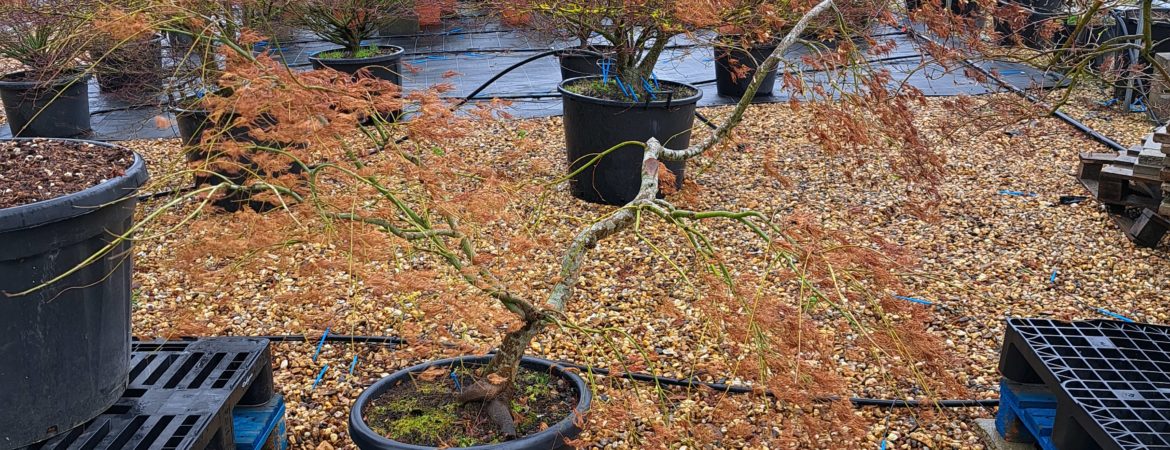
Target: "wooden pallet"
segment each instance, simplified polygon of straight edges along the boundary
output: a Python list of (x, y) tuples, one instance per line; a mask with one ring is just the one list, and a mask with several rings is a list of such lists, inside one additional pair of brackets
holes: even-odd
[[(1141, 148), (1135, 148), (1123, 153), (1098, 153), (1086, 152), (1080, 154), (1080, 169), (1078, 179), (1094, 198), (1106, 205), (1110, 216), (1135, 244), (1144, 247), (1156, 247), (1170, 228), (1170, 219), (1158, 213), (1163, 201), (1163, 184), (1170, 181), (1170, 170), (1163, 169), (1155, 175), (1146, 167), (1139, 166), (1139, 160), (1143, 157)], [(1151, 136), (1147, 141), (1146, 146), (1158, 145)]]

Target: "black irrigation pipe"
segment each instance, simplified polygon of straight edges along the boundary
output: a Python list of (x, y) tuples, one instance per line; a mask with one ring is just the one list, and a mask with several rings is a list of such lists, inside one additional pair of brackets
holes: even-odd
[[(1100, 143), (1122, 153), (1126, 152), (1128, 148), (1108, 137), (1103, 135), (1058, 109), (1052, 111), (1051, 115), (1055, 116)], [(1044, 106), (1042, 101), (1033, 95), (1003, 79), (991, 71), (979, 66), (969, 59), (963, 57), (960, 62), (994, 81), (999, 85), (1037, 105)], [(907, 26), (907, 33), (912, 37), (938, 46), (936, 41), (915, 31), (912, 26)]]
[[(722, 383), (706, 382), (694, 379), (681, 379), (636, 372), (618, 372), (562, 360), (552, 361), (562, 366), (576, 369), (586, 373), (627, 379), (640, 382), (649, 382), (663, 385), (692, 388), (704, 387), (720, 392), (732, 394), (745, 394), (760, 393), (760, 391), (751, 387)], [(980, 407), (993, 407), (999, 404), (999, 399), (928, 400), (878, 399), (870, 398), (852, 397), (848, 400), (856, 407), (872, 406), (906, 408), (927, 406), (945, 408)], [(403, 338), (391, 336), (340, 335), (328, 334), (323, 337), (314, 338), (304, 335), (258, 335), (245, 337), (267, 339), (273, 342), (320, 342), (361, 343), (393, 346), (407, 344)], [(840, 396), (814, 399), (819, 402), (840, 401)], [(773, 392), (764, 390), (763, 394), (773, 398), (777, 397)], [(179, 339), (194, 339), (187, 336)], [(494, 350), (488, 354), (495, 354)]]

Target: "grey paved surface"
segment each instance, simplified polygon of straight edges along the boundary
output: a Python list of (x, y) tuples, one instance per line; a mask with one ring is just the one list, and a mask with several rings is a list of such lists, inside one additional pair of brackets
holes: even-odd
[[(454, 83), (453, 97), (463, 97), (502, 70), (541, 51), (567, 47), (570, 43), (514, 30), (499, 28), (498, 24), (474, 18), (445, 21), (441, 27), (415, 35), (383, 38), (375, 41), (402, 46), (406, 51), (403, 61), (411, 67), (404, 75), (403, 85), (406, 90), (424, 89), (438, 82)], [(873, 68), (888, 69), (896, 80), (901, 80), (930, 96), (978, 95), (997, 91), (965, 76), (960, 67), (949, 70), (925, 60), (919, 53), (909, 35), (891, 29), (879, 33), (879, 40), (892, 40), (897, 44), (890, 53), (871, 57), (868, 63)], [(508, 112), (519, 117), (559, 116), (561, 108), (555, 85), (561, 80), (556, 58), (550, 56), (530, 63), (502, 77), (478, 96), (536, 96), (514, 100)], [(158, 128), (155, 116), (170, 118), (159, 104), (139, 108), (98, 91), (95, 80), (90, 85), (93, 139), (109, 140), (165, 138), (177, 136), (174, 126)], [(717, 96), (715, 91), (713, 54), (711, 49), (679, 37), (661, 57), (656, 73), (659, 78), (693, 83), (704, 91), (698, 106), (730, 104), (738, 99)], [(1005, 62), (990, 61), (980, 63), (998, 71), (1002, 77), (1019, 87), (1053, 87), (1055, 79), (1027, 66)], [(309, 70), (307, 55), (332, 46), (301, 33), (277, 52), (292, 68)], [(799, 71), (808, 82), (848, 86), (849, 73), (809, 72), (799, 61), (809, 48), (795, 45), (787, 55), (785, 70)], [(760, 98), (756, 102), (789, 101), (787, 94)], [(0, 137), (7, 137), (10, 133), (5, 125), (0, 131)], [(452, 78), (442, 77), (448, 70), (460, 74)]]

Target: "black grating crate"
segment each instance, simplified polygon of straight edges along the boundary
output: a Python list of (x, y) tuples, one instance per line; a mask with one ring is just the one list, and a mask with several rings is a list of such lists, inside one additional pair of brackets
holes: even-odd
[(234, 448), (232, 425), (232, 409), (238, 405), (259, 405), (269, 401), (273, 395), (271, 360), (267, 340), (255, 338), (219, 337), (179, 341), (133, 342), (128, 388), (122, 397), (102, 415), (79, 427), (46, 441), (30, 446), (29, 450), (102, 449), (153, 450), (230, 450)]
[(1055, 320), (1014, 318), (1008, 320), (999, 369), (1005, 379), (1014, 382), (1041, 386), (1055, 397), (1056, 405), (1051, 438), (1053, 445), (1060, 450), (1089, 450), (1170, 449), (1170, 327), (1108, 320), (1069, 322)]

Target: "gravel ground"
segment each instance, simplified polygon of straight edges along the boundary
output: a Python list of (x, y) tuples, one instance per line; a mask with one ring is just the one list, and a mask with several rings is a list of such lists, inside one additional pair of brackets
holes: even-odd
[[(903, 213), (907, 191), (880, 167), (853, 167), (843, 159), (826, 157), (802, 132), (812, 118), (782, 105), (753, 106), (737, 140), (746, 146), (697, 162), (688, 174), (695, 183), (676, 201), (690, 208), (758, 209), (768, 214), (801, 211), (850, 236), (877, 235), (910, 251), (919, 261), (907, 274), (906, 295), (933, 301), (946, 308), (906, 307), (928, 318), (930, 331), (962, 364), (951, 369), (971, 398), (996, 398), (998, 350), (1005, 316), (1041, 316), (1093, 320), (1098, 306), (1142, 321), (1167, 322), (1167, 248), (1142, 249), (1132, 246), (1094, 202), (1057, 207), (1059, 195), (1085, 195), (1073, 176), (1078, 152), (1103, 148), (1058, 120), (1049, 118), (990, 126), (947, 111), (939, 98), (922, 110), (920, 121), (948, 161), (937, 221), (924, 221)], [(404, 267), (429, 268), (373, 231), (359, 227), (342, 231), (334, 241), (316, 240), (313, 231), (278, 213), (202, 214), (194, 225), (137, 244), (135, 331), (140, 336), (171, 337), (190, 334), (305, 334), (316, 337), (329, 325), (335, 334), (426, 335), (425, 342), (393, 349), (354, 344), (328, 344), (314, 363), (314, 342), (275, 344), (276, 382), (289, 401), (288, 422), (293, 448), (350, 448), (345, 422), (349, 405), (365, 384), (412, 363), (440, 356), (481, 353), (492, 347), (508, 320), (502, 309), (466, 318), (461, 300), (470, 294), (441, 270), (425, 283), (401, 274)], [(825, 414), (823, 407), (773, 402), (757, 395), (732, 396), (703, 391), (670, 390), (658, 397), (652, 386), (598, 378), (596, 412), (590, 416), (586, 440), (603, 448), (760, 448), (760, 436), (793, 437), (777, 447), (828, 448), (875, 448), (885, 435), (893, 448), (982, 448), (969, 420), (993, 415), (993, 410), (976, 408), (950, 411), (862, 409), (853, 413), (858, 424), (838, 425), (832, 418), (811, 429), (788, 419)], [(739, 363), (725, 348), (734, 344), (711, 330), (672, 272), (645, 241), (624, 237), (603, 243), (588, 267), (582, 287), (566, 315), (583, 326), (628, 329), (631, 337), (608, 342), (592, 334), (566, 333), (540, 339), (531, 353), (610, 367), (632, 362), (639, 371), (638, 344), (654, 354), (652, 370), (677, 377), (696, 372), (717, 381)], [(560, 120), (552, 117), (483, 127), (465, 142), (484, 163), (501, 173), (550, 179), (563, 172), (563, 156), (536, 151), (542, 142), (559, 149)], [(843, 392), (858, 396), (918, 398), (906, 380), (889, 380), (885, 374), (898, 360), (871, 360), (851, 354), (849, 338), (824, 335), (839, 358), (834, 372), (845, 382)], [(573, 201), (561, 187), (542, 206), (541, 235), (557, 243), (607, 209)], [(1124, 114), (1093, 110), (1091, 97), (1075, 98), (1069, 107), (1078, 118), (1093, 111), (1115, 138), (1129, 145), (1151, 127)], [(182, 165), (176, 140), (129, 143), (157, 168)], [(724, 252), (751, 264), (753, 240), (734, 229), (709, 229), (716, 242), (728, 242)], [(538, 291), (548, 286), (546, 266), (556, 259), (553, 251), (534, 252), (532, 273), (517, 273), (522, 289)], [(669, 231), (649, 224), (644, 232), (664, 248), (682, 248)], [(150, 235), (182, 220), (191, 205), (183, 205), (143, 233)], [(1016, 103), (1015, 97), (1004, 95), (977, 99), (998, 105)], [(1000, 189), (1036, 193), (1034, 197), (1003, 195)], [(312, 381), (327, 363), (329, 367), (316, 389)], [(720, 117), (727, 109), (712, 109), (703, 114)], [(172, 179), (150, 186), (156, 190), (175, 183)], [(351, 376), (347, 370), (355, 355), (359, 361)], [(996, 109), (980, 108), (990, 118)], [(687, 251), (670, 254), (685, 260)]]

